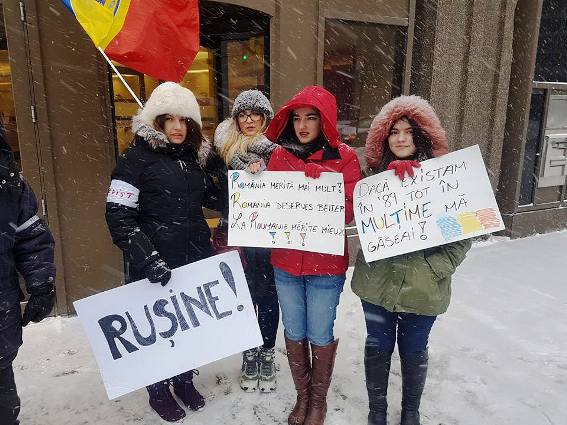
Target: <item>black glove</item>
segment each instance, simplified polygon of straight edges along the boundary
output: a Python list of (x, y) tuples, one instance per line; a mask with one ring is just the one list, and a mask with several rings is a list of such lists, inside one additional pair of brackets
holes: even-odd
[(53, 285), (43, 289), (37, 290), (30, 294), (30, 297), (24, 311), (22, 319), (22, 326), (28, 325), (30, 321), (37, 323), (44, 319), (53, 309), (55, 301), (55, 293)]
[(144, 272), (147, 279), (152, 283), (161, 283), (162, 286), (164, 286), (168, 283), (171, 278), (171, 270), (165, 262), (161, 259), (156, 259), (144, 268)]

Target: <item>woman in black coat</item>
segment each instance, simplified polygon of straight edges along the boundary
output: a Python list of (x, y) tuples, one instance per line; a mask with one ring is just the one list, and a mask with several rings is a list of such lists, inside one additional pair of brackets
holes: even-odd
[[(128, 282), (146, 278), (151, 282), (165, 286), (170, 278), (172, 269), (206, 258), (212, 254), (209, 229), (202, 208), (221, 210), (225, 204), (227, 191), (226, 167), (201, 132), (201, 118), (198, 104), (192, 92), (175, 83), (168, 82), (162, 84), (155, 89), (144, 107), (133, 119), (132, 127), (135, 138), (132, 144), (121, 157), (113, 174), (107, 201), (106, 218), (114, 243), (124, 251), (129, 267)], [(174, 391), (187, 406), (194, 410), (200, 410), (204, 405), (204, 400), (192, 384), (193, 371), (188, 371), (171, 379), (148, 386), (150, 406), (166, 421), (178, 421), (184, 417), (185, 413), (172, 396), (169, 387), (173, 383)]]

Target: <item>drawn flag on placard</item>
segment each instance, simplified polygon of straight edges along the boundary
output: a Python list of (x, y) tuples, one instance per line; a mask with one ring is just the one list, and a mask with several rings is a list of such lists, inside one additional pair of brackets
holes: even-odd
[(157, 79), (180, 82), (191, 65), (199, 48), (199, 19), (198, 0), (60, 0), (71, 11), (97, 47), (103, 50), (108, 57), (124, 65)]

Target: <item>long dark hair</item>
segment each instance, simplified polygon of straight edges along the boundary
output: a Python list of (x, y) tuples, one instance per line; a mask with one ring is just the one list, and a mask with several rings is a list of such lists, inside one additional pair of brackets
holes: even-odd
[[(200, 127), (194, 120), (189, 118), (185, 118), (187, 129), (187, 134), (185, 139), (183, 143), (190, 145), (195, 151), (199, 151), (199, 149), (204, 140), (205, 140)], [(158, 115), (155, 119), (155, 125), (160, 131), (164, 132), (165, 124), (168, 114)]]
[[(401, 119), (407, 121), (410, 125), (412, 129), (412, 134), (413, 142), (416, 147), (416, 151), (412, 157), (407, 159), (412, 159), (422, 161), (433, 158), (432, 149), (432, 142), (423, 132), (417, 123), (409, 117), (405, 116), (400, 118)], [(384, 145), (382, 160), (376, 171), (380, 172), (385, 171), (390, 162), (398, 159), (393, 153), (389, 147), (388, 138), (393, 128), (397, 121), (393, 123), (386, 139), (382, 142)]]

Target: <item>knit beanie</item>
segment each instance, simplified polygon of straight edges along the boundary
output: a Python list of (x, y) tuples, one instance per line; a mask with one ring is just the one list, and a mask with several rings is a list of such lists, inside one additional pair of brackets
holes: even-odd
[(274, 113), (270, 102), (261, 91), (252, 89), (254, 90), (247, 90), (240, 93), (235, 99), (231, 115), (233, 118), (237, 117), (239, 113), (248, 110), (259, 112), (265, 115), (268, 121), (273, 117)]

